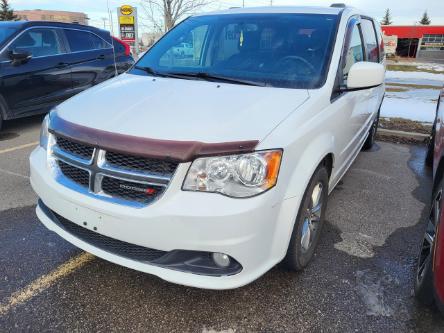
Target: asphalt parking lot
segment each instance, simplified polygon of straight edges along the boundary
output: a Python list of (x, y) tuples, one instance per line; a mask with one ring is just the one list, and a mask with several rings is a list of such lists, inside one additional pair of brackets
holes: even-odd
[(38, 221), (34, 212), (36, 198), (29, 184), (28, 155), (37, 143), (41, 116), (7, 123), (0, 137), (0, 331), (134, 331), (157, 332), (322, 332), (443, 332), (444, 321), (434, 308), (428, 309), (418, 304), (412, 296), (415, 262), (429, 200), (431, 183), (429, 171), (422, 166), (426, 148), (419, 146), (398, 145), (381, 142), (371, 151), (362, 153), (330, 197), (326, 226), (314, 262), (303, 272), (298, 274), (288, 273), (278, 266), (255, 282), (240, 289), (225, 291), (207, 291), (170, 284), (152, 276), (114, 265), (80, 251), (44, 228)]

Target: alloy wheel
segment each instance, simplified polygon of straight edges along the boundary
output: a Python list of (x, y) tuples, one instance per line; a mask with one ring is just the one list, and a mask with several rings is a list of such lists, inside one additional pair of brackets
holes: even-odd
[(310, 202), (309, 206), (306, 211), (301, 231), (301, 248), (303, 253), (309, 251), (311, 247), (319, 229), (319, 225), (321, 220), (323, 204), (323, 185), (319, 181), (314, 187), (310, 198)]

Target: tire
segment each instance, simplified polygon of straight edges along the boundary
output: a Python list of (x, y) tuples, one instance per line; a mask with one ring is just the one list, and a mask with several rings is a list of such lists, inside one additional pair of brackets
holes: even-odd
[(304, 194), (293, 229), (288, 249), (285, 257), (282, 262), (283, 266), (290, 271), (299, 271), (303, 269), (308, 265), (312, 258), (318, 242), (324, 222), (325, 212), (327, 208), (328, 194), (328, 173), (325, 166), (321, 164), (314, 173)]
[(368, 136), (363, 146), (363, 150), (368, 150), (372, 148), (374, 144), (379, 123), (380, 114), (379, 110), (374, 120), (370, 129), (369, 132)]
[(434, 240), (439, 220), (443, 190), (442, 192), (443, 181), (441, 182), (433, 194), (431, 208), (426, 228), (419, 253), (417, 262), (417, 266), (415, 278), (415, 294), (418, 300), (424, 304), (429, 305), (434, 302), (434, 296), (433, 273), (432, 269), (433, 261)]

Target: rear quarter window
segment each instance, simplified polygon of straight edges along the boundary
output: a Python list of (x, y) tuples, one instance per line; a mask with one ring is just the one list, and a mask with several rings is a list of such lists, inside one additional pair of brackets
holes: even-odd
[(122, 44), (115, 40), (113, 40), (114, 50), (116, 54), (121, 54), (125, 53), (125, 48)]
[(65, 33), (71, 52), (75, 52), (92, 50), (109, 48), (111, 46), (101, 38), (92, 33), (86, 31), (74, 30), (70, 30), (66, 29)]

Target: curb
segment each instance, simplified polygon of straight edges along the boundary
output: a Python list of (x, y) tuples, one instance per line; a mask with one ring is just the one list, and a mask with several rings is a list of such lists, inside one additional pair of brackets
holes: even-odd
[(412, 132), (408, 132), (395, 130), (391, 130), (380, 128), (379, 127), (377, 133), (384, 136), (397, 137), (416, 140), (424, 141), (424, 140), (429, 138), (431, 136), (428, 134), (418, 133)]

